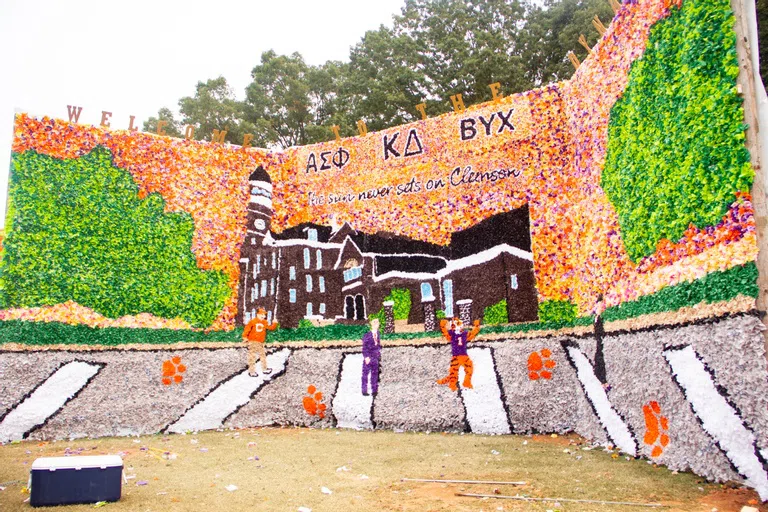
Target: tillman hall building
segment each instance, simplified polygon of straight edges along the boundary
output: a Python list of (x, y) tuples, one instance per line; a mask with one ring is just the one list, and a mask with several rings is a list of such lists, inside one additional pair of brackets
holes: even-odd
[(425, 310), (428, 317), (440, 309), (447, 317), (458, 316), (458, 304), (471, 304), (471, 318), (481, 318), (485, 309), (506, 300), (507, 322), (536, 321), (538, 302), (530, 243), (528, 206), (493, 216), (476, 225), (453, 234), (450, 245), (443, 246), (384, 233), (370, 235), (358, 232), (347, 223), (336, 227), (304, 224), (288, 229), (278, 235), (270, 232), (272, 213), (272, 184), (268, 173), (260, 166), (249, 176), (250, 194), (247, 210), (247, 231), (241, 247), (237, 323), (241, 326), (254, 317), (258, 308), (265, 308), (269, 321), (276, 319), (285, 328), (295, 328), (303, 318), (317, 325), (336, 323), (362, 323), (380, 310), (385, 299), (393, 289), (409, 289), (412, 303), (407, 324), (425, 324)]

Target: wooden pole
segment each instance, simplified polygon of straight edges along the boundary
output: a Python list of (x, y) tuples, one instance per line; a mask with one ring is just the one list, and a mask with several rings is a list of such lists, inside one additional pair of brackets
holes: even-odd
[(401, 481), (422, 482), (450, 483), (469, 484), (477, 484), (500, 485), (526, 485), (526, 482), (522, 481), (485, 481), (463, 480), (450, 480), (428, 479), (422, 479), (402, 478)]
[(486, 494), (456, 493), (457, 496), (483, 498), (511, 499), (514, 500), (538, 502), (548, 501), (557, 502), (588, 503), (607, 505), (618, 505), (629, 506), (650, 507), (654, 508), (665, 507), (665, 505), (657, 503), (620, 502), (616, 501), (609, 501), (582, 499), (552, 498), (537, 498), (517, 496)]
[[(761, 78), (755, 75), (752, 59), (752, 43), (750, 37), (749, 17), (746, 10), (750, 9), (753, 14), (755, 10), (754, 0), (730, 0), (735, 19), (736, 46), (739, 69), (737, 84), (743, 96), (744, 122), (748, 127), (746, 131), (746, 145), (751, 157), (751, 163), (755, 174), (751, 192), (757, 230), (758, 255), (757, 260), (759, 294), (757, 300), (757, 309), (764, 312), (768, 309), (768, 236), (766, 229), (768, 215), (768, 195), (765, 166), (762, 157), (768, 126), (759, 126), (759, 117), (756, 82)], [(768, 349), (768, 332), (764, 330), (763, 332)]]

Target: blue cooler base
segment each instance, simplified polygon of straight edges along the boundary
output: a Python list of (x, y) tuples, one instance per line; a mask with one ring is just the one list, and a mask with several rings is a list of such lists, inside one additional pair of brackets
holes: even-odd
[(105, 468), (59, 469), (52, 471), (46, 469), (40, 470), (31, 470), (31, 487), (30, 504), (35, 507), (40, 506), (49, 506), (69, 504), (95, 503), (101, 501), (111, 502), (118, 501), (121, 495), (122, 467), (109, 467)]

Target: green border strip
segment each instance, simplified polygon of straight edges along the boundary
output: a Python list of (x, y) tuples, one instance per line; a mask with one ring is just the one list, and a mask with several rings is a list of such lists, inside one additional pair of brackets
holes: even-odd
[[(240, 343), (242, 327), (231, 331), (214, 331), (210, 332), (166, 329), (132, 328), (95, 328), (82, 325), (74, 326), (57, 322), (34, 322), (18, 320), (0, 321), (0, 343), (17, 343), (27, 345), (88, 345), (117, 346), (130, 344), (163, 345), (186, 342), (223, 342)], [(757, 297), (759, 290), (757, 283), (757, 268), (754, 262), (722, 271), (717, 271), (695, 281), (682, 283), (665, 288), (654, 294), (607, 309), (603, 315), (605, 322), (621, 320), (648, 314), (673, 311), (704, 302), (711, 303), (731, 300), (739, 295)], [(359, 340), (368, 329), (367, 325), (331, 325), (318, 328), (279, 329), (268, 335), (268, 342), (312, 342), (352, 340)], [(510, 325), (483, 326), (482, 333), (510, 333), (561, 329), (571, 327), (592, 325), (593, 316), (584, 316), (571, 321), (549, 322), (534, 322)], [(441, 332), (415, 332), (383, 335), (382, 339), (408, 339), (441, 338)]]

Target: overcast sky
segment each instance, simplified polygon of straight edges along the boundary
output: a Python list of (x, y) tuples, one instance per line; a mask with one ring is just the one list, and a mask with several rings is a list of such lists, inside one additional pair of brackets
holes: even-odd
[(348, 60), (349, 50), (366, 32), (383, 24), (391, 26), (392, 15), (400, 12), (405, 0), (246, 1), (238, 2), (222, 0), (129, 0), (122, 2), (106, 0), (0, 0), (0, 142), (0, 227), (4, 223), (14, 110), (18, 110), (41, 116), (67, 118), (67, 104), (83, 107), (80, 123), (99, 124), (102, 109), (112, 112), (111, 125), (115, 128), (128, 128), (129, 115), (136, 115), (137, 126), (164, 106), (177, 110), (178, 98), (193, 95), (197, 81), (224, 76), (240, 98), (263, 51), (273, 49), (279, 54), (301, 53), (308, 63), (317, 65), (329, 60)]

